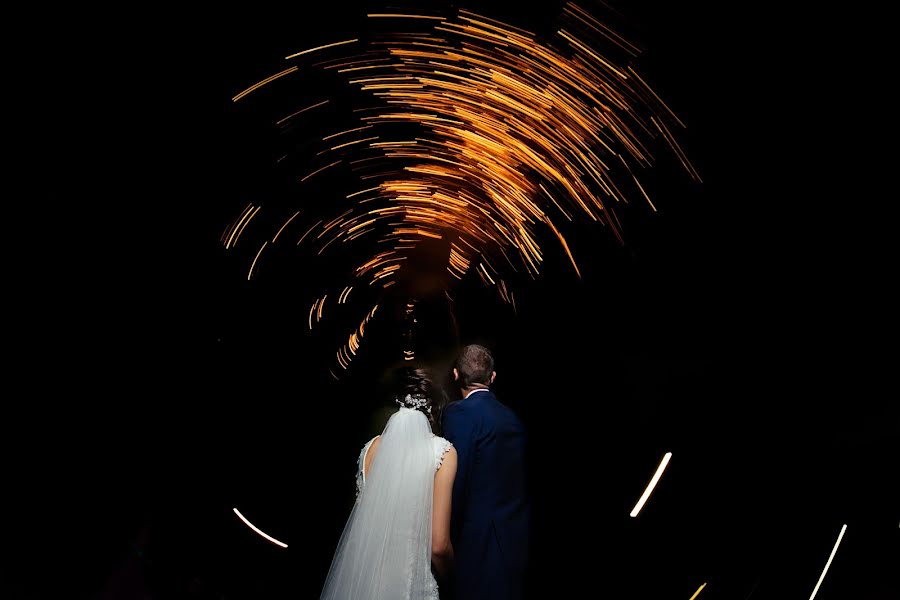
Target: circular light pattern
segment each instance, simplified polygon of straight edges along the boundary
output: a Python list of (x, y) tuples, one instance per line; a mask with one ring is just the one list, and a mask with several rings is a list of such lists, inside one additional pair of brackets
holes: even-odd
[[(698, 175), (679, 146), (672, 129), (684, 126), (630, 64), (638, 50), (578, 4), (565, 5), (559, 29), (550, 39), (466, 10), (449, 15), (379, 13), (367, 17), (392, 28), (381, 32), (325, 44), (285, 56), (288, 66), (233, 96), (234, 103), (313, 70), (341, 77), (367, 103), (353, 110), (354, 123), (314, 140), (321, 148), (298, 177), (299, 186), (318, 184), (327, 174), (358, 183), (348, 194), (326, 200), (334, 213), (322, 219), (320, 204), (308, 219), (302, 206), (287, 213), (257, 249), (246, 276), (252, 279), (275, 243), (309, 246), (316, 256), (325, 256), (343, 244), (352, 244), (357, 258), (342, 292), (324, 293), (309, 310), (309, 328), (323, 318), (325, 303), (346, 304), (351, 290), (366, 298), (363, 316), (336, 356), (341, 369), (349, 366), (384, 290), (397, 283), (404, 269), (426, 244), (442, 243), (446, 258), (442, 273), (435, 274), (446, 292), (471, 271), (505, 301), (514, 304), (510, 276), (537, 276), (544, 259), (543, 238), (557, 242), (579, 275), (578, 261), (563, 233), (566, 221), (587, 220), (603, 224), (620, 241), (623, 231), (615, 209), (637, 198), (656, 210), (639, 177), (654, 162), (653, 147), (673, 152), (689, 175), (699, 181)], [(250, 203), (221, 237), (226, 248), (233, 248), (263, 207)], [(331, 104), (328, 97), (282, 115), (275, 123), (286, 131)]]

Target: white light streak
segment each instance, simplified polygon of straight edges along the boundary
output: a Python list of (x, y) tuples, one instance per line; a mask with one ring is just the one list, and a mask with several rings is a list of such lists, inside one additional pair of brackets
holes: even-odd
[(653, 477), (642, 495), (630, 514), (631, 517), (636, 517), (646, 502), (656, 485), (672, 456), (672, 452), (667, 452), (661, 461)]
[(259, 529), (251, 523), (241, 514), (237, 508), (233, 508), (234, 513), (251, 529), (258, 534), (269, 541), (283, 548), (287, 548), (288, 545), (270, 536)]
[(811, 595), (809, 600), (813, 600), (815, 597), (831, 563), (835, 555), (842, 538), (848, 525), (844, 524), (841, 529), (832, 551), (828, 559), (821, 575)]

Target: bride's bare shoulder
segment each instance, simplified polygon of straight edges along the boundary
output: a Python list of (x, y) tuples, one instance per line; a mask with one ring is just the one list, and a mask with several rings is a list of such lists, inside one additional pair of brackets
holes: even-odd
[(369, 444), (366, 453), (364, 461), (364, 469), (366, 474), (368, 473), (369, 467), (379, 445), (381, 436), (379, 435), (372, 439)]

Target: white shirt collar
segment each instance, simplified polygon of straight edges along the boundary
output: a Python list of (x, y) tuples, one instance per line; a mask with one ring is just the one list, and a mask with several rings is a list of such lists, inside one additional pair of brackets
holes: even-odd
[(486, 392), (491, 391), (487, 388), (479, 388), (469, 392), (465, 397), (464, 399), (466, 399), (472, 395), (479, 392)]

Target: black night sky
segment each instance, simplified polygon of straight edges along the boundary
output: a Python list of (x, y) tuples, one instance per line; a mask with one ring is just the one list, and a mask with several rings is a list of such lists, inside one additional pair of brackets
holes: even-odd
[[(419, 357), (443, 369), (458, 344), (483, 342), (497, 358), (496, 395), (520, 414), (531, 435), (534, 520), (530, 597), (689, 598), (705, 582), (699, 600), (809, 598), (843, 524), (847, 531), (818, 595), (819, 600), (896, 598), (900, 507), (897, 482), (899, 409), (892, 388), (894, 326), (888, 221), (847, 116), (881, 106), (850, 95), (832, 70), (867, 72), (838, 49), (828, 29), (799, 10), (712, 2), (615, 2), (617, 14), (587, 2), (645, 50), (634, 63), (687, 126), (679, 139), (704, 180), (694, 183), (669, 156), (646, 175), (658, 212), (639, 202), (622, 209), (624, 245), (597, 223), (573, 223), (567, 233), (582, 276), (549, 238), (541, 277), (520, 281), (515, 312), (470, 276), (453, 291), (454, 300), (411, 285), (441, 250), (409, 269), (408, 286), (388, 298), (357, 358), (338, 382), (330, 375), (341, 329), (308, 330), (309, 307), (321, 289), (347, 279), (333, 264), (297, 253), (275, 254), (247, 281), (255, 246), (225, 250), (219, 238), (247, 203), (294, 202), (291, 175), (277, 165), (279, 135), (262, 100), (233, 104), (232, 95), (279, 69), (288, 53), (352, 36), (364, 26), (366, 2), (210, 7), (145, 6), (114, 14), (80, 7), (34, 18), (22, 111), (7, 115), (26, 124), (29, 186), (9, 197), (10, 269), (7, 280), (7, 391), (2, 423), (4, 526), (0, 539), (0, 598), (317, 598), (353, 499), (355, 459), (385, 418), (384, 373), (401, 359), (405, 299), (418, 293), (416, 341)], [(562, 2), (512, 3), (474, 0), (455, 4), (540, 34), (552, 33)], [(628, 515), (666, 451), (674, 454), (667, 470), (638, 519)], [(260, 528), (290, 545), (283, 550), (254, 535), (231, 511), (236, 507)], [(333, 182), (325, 177), (310, 202), (327, 202)], [(309, 80), (318, 94), (333, 82)]]

